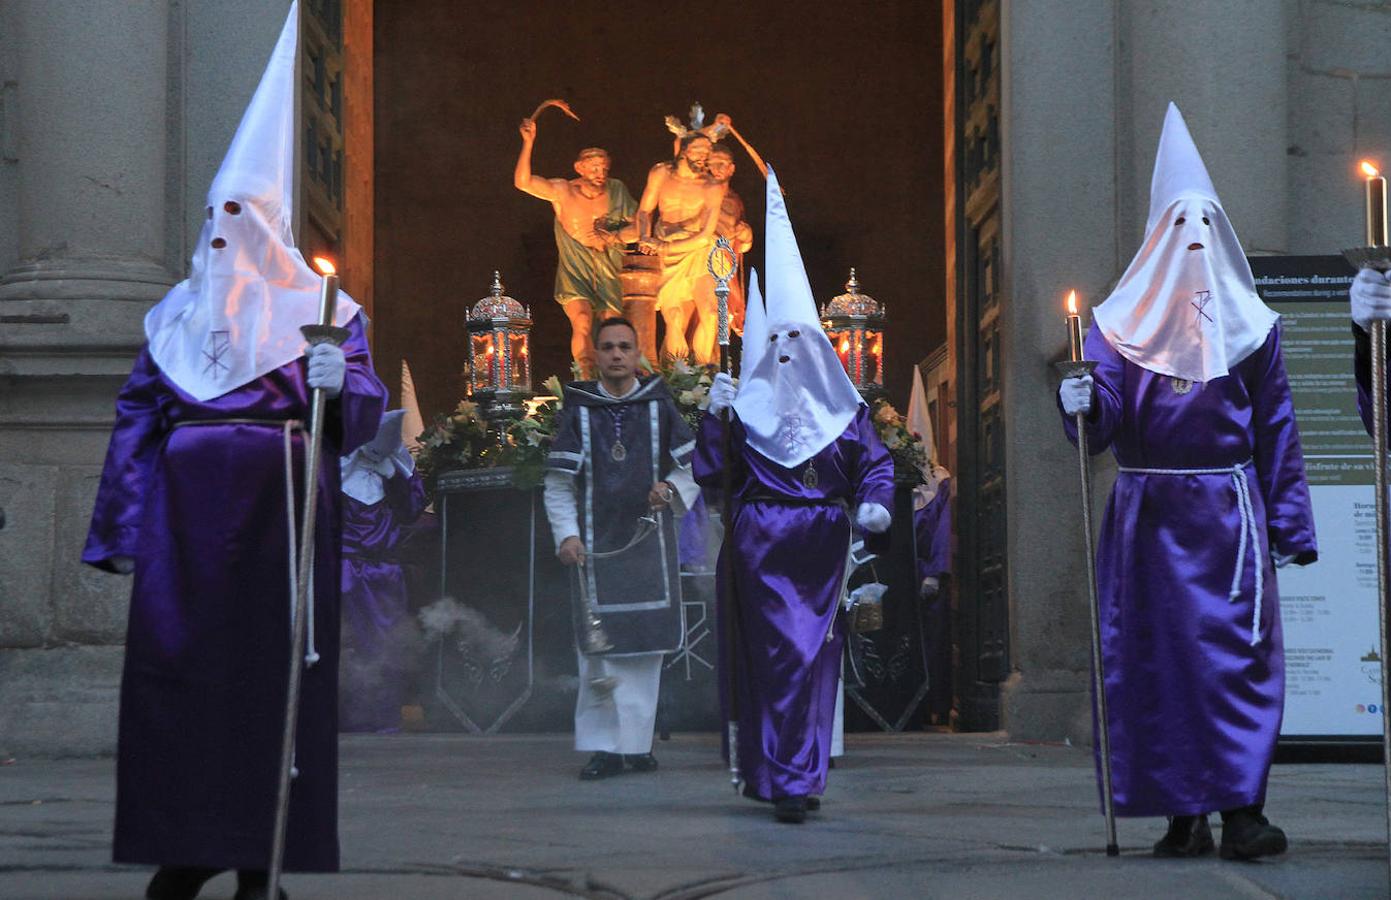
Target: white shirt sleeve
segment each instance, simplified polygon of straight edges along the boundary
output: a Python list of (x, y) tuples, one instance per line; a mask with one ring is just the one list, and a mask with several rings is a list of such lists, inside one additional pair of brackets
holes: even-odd
[(678, 519), (688, 511), (698, 498), (700, 489), (694, 480), (691, 464), (687, 464), (671, 471), (665, 479), (672, 489), (675, 495), (673, 505), (675, 514)]
[(575, 477), (560, 471), (552, 470), (546, 473), (544, 481), (543, 499), (546, 512), (553, 535), (557, 552), (565, 539), (572, 536), (579, 537), (577, 502), (576, 498)]

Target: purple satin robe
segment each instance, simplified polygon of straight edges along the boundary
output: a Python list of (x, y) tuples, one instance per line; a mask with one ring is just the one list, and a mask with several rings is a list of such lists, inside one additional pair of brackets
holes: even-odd
[(408, 476), (396, 475), (384, 481), (385, 497), (370, 506), (344, 494), (343, 499), (342, 607), (344, 631), (341, 663), (340, 728), (344, 731), (379, 731), (399, 729), (409, 667), (406, 659), (412, 646), (406, 582), (398, 551), (406, 531), (418, 518), (426, 506), (424, 483), (418, 474)]
[[(1354, 371), (1358, 395), (1358, 410), (1368, 436), (1373, 435), (1373, 407), (1371, 395), (1371, 346), (1370, 333), (1354, 323), (1353, 327), (1355, 352), (1354, 361)], [(1391, 384), (1391, 368), (1388, 368), (1388, 383)]]
[[(1179, 383), (1125, 361), (1094, 326), (1086, 340), (1086, 358), (1097, 361), (1094, 404), (1087, 423), (1091, 452), (1112, 449), (1121, 467), (1170, 470), (1242, 467), (1258, 540), (1242, 542), (1243, 506), (1234, 474), (1155, 474), (1119, 472), (1098, 537), (1097, 569), (1116, 814), (1128, 816), (1192, 815), (1262, 803), (1284, 705), (1284, 658), (1273, 552), (1304, 565), (1318, 558), (1313, 519), (1297, 426), (1280, 349), (1278, 324), (1263, 345), (1224, 376), (1204, 384)], [(1264, 582), (1256, 644), (1252, 644), (1258, 565)], [(1075, 443), (1075, 419), (1063, 414), (1064, 428)], [(1238, 560), (1242, 563), (1237, 596), (1230, 597)]]
[[(838, 611), (854, 511), (864, 501), (893, 509), (893, 465), (864, 406), (843, 433), (809, 462), (817, 471), (815, 488), (804, 485), (805, 465), (788, 470), (746, 445), (744, 427), (732, 413), (732, 462), (736, 512), (722, 554), (734, 550), (733, 577), (738, 605), (742, 655), (738, 662), (739, 761), (747, 795), (763, 800), (822, 794), (825, 788), (844, 634)], [(706, 488), (720, 489), (723, 463), (722, 427), (719, 417), (706, 415), (702, 421), (693, 468), (696, 480)], [(727, 661), (721, 653), (722, 679), (727, 673)]]
[[(260, 424), (196, 424), (225, 419), (308, 420), (310, 391), (303, 357), (213, 400), (198, 402), (163, 376), (145, 348), (117, 399), (117, 417), (82, 559), (110, 571), (115, 557), (132, 557), (135, 565), (120, 702), (114, 861), (121, 863), (265, 869), (269, 860), (288, 667), (291, 591), (282, 427)], [(332, 871), (338, 869), (336, 692), (339, 624), (339, 457), (375, 436), (387, 393), (372, 369), (361, 318), (353, 319), (345, 346), (347, 369), (342, 395), (328, 404), (318, 489), (315, 576), (314, 638), (321, 660), (305, 670), (285, 860), (289, 871)], [(292, 438), (295, 496), (302, 499), (304, 442), (297, 431)]]
[(919, 578), (938, 577), (952, 572), (952, 555), (951, 478), (944, 478), (939, 484), (933, 498), (914, 513), (914, 524)]

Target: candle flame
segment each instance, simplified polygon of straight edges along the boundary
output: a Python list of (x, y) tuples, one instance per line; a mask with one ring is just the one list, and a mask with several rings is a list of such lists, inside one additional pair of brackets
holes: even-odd
[(1369, 160), (1362, 160), (1360, 163), (1361, 170), (1367, 177), (1372, 178), (1377, 177), (1380, 173), (1376, 165)]
[(850, 343), (848, 339), (843, 339), (840, 345), (839, 349), (841, 353), (847, 353), (850, 348)]
[(336, 274), (336, 268), (333, 262), (326, 257), (320, 256), (314, 256), (312, 261), (317, 270), (323, 275), (332, 275)]
[(1075, 290), (1070, 290), (1067, 296), (1066, 304), (1067, 304), (1068, 315), (1078, 315), (1077, 309), (1076, 294)]

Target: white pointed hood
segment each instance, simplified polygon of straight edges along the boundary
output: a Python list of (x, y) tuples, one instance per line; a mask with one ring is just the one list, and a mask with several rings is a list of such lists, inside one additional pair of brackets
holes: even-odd
[(343, 493), (369, 506), (380, 501), (385, 496), (385, 480), (400, 472), (407, 475), (414, 471), (414, 459), (402, 443), (402, 423), (407, 410), (399, 409), (383, 413), (377, 434), (372, 440), (340, 459), (340, 480)]
[(914, 488), (914, 509), (921, 509), (935, 496), (941, 483), (951, 475), (935, 458), (936, 447), (932, 420), (920, 369), (914, 365), (913, 380), (907, 414), (907, 426), (910, 432), (919, 435), (927, 455), (927, 459), (921, 468), (925, 483)]
[(748, 444), (777, 464), (790, 468), (800, 465), (837, 439), (850, 423), (863, 401), (850, 381), (821, 326), (813, 296), (775, 172), (768, 167), (765, 233), (766, 319), (754, 325), (766, 328), (763, 339), (750, 341), (748, 319), (753, 316), (754, 303), (746, 314), (744, 366), (734, 407), (746, 429)]
[[(292, 231), (295, 66), (298, 32), (298, 3), (293, 3), (274, 50), (207, 196), (208, 213), (191, 260), (191, 274), (147, 314), (144, 325), (152, 357), (170, 381), (200, 401), (214, 399), (298, 358), (306, 348), (299, 326), (317, 322), (320, 279), (295, 248)], [(345, 326), (360, 307), (341, 291), (333, 322)]]
[(751, 269), (747, 296), (740, 365), (740, 378), (753, 369), (768, 339), (765, 305), (760, 289), (757, 270)]
[(1159, 143), (1152, 181), (1149, 218), (1143, 244), (1109, 298), (1093, 311), (1099, 328), (1118, 353), (1140, 367), (1164, 375), (1201, 383), (1223, 376), (1263, 344), (1278, 316), (1259, 299), (1247, 260), (1178, 108), (1170, 103)]
[(417, 454), (422, 446), (418, 438), (426, 430), (411, 372), (404, 357), (401, 362), (401, 402), (404, 413), (402, 424), (402, 440), (407, 449), (413, 454)]

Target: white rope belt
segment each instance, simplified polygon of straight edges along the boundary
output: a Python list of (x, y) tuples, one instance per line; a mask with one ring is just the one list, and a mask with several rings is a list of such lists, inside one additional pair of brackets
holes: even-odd
[(1252, 462), (1248, 460), (1244, 463), (1228, 467), (1212, 468), (1148, 468), (1119, 466), (1120, 473), (1168, 476), (1209, 475), (1226, 475), (1230, 477), (1236, 494), (1240, 516), (1239, 539), (1235, 568), (1229, 593), (1229, 602), (1235, 602), (1241, 596), (1241, 581), (1245, 570), (1248, 542), (1253, 555), (1255, 574), (1255, 592), (1250, 645), (1259, 644), (1263, 593), (1263, 566), (1259, 551), (1259, 538), (1249, 484), (1245, 469)]
[[(282, 432), (282, 438), (288, 545), (289, 589), (289, 621), (292, 636), (295, 614), (298, 564), (293, 467), (293, 432), (303, 429), (303, 422), (295, 419), (286, 420), (243, 418), (227, 418), (223, 419), (186, 420), (176, 423), (174, 427), (221, 425), (250, 425), (279, 428)], [(309, 667), (321, 660), (315, 645), (314, 623), (315, 617), (313, 571), (311, 567), (307, 604), (307, 651), (304, 660)], [(306, 457), (306, 477), (309, 462)]]

